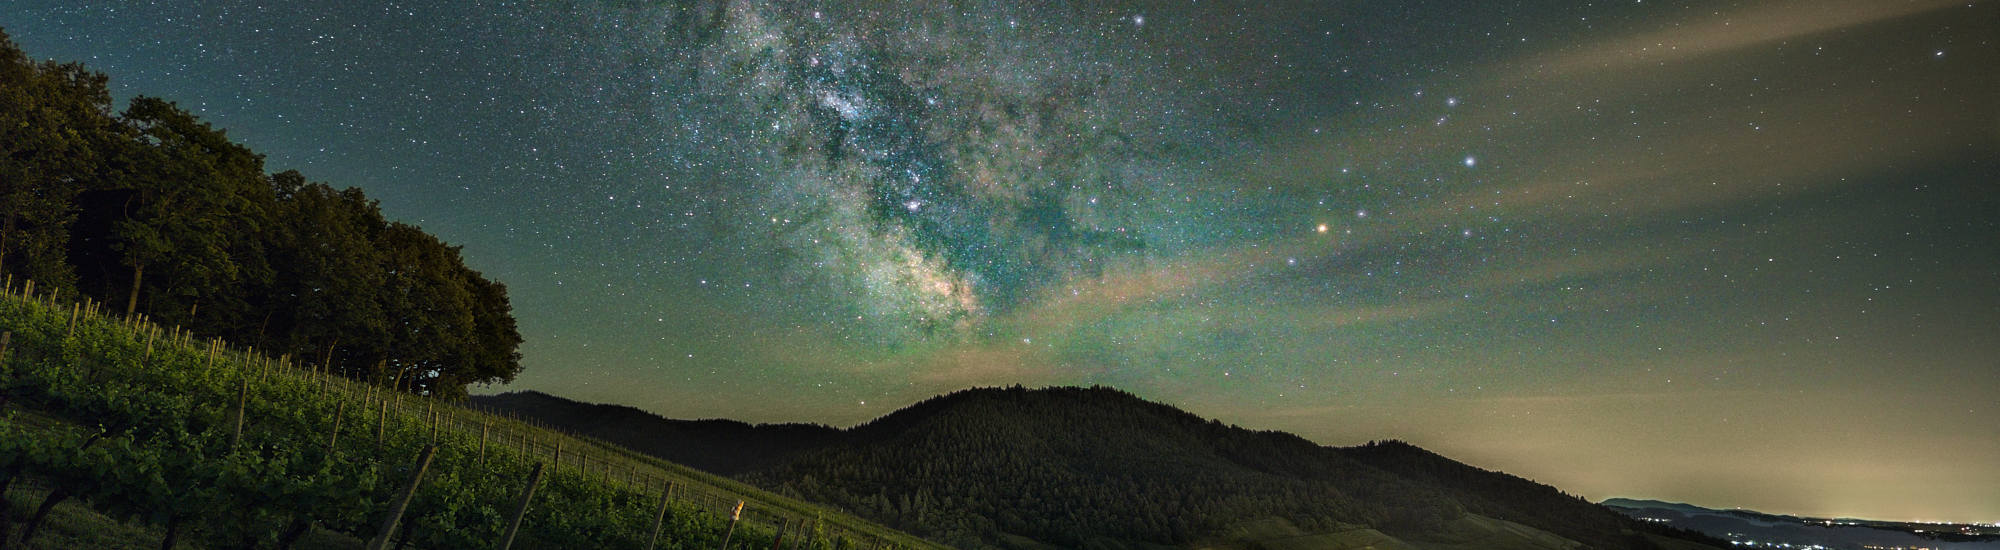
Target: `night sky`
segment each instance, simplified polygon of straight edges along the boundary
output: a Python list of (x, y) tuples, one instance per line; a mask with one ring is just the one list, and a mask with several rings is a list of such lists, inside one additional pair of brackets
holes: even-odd
[(519, 381), (482, 392), (530, 389), (684, 417), (855, 424), (941, 392), (973, 386), (1107, 384), (1245, 427), (1288, 430), (1333, 446), (1393, 437), (1594, 499), (1629, 496), (1827, 516), (2000, 522), (2000, 14), (2000, 2), (1867, 0), (1706, 2), (920, 3), (345, 2), (11, 0), (0, 6), (0, 23), (32, 56), (79, 61), (108, 74), (119, 100), (141, 93), (175, 100), (267, 157), (267, 169), (365, 190), (388, 214), (462, 246), (469, 265), (508, 286), (526, 343)]

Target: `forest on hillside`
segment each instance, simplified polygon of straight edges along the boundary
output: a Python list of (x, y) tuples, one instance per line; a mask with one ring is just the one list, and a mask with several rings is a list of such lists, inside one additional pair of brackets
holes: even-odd
[(0, 30), (0, 212), (0, 277), (34, 281), (38, 289), (99, 299), (115, 312), (144, 315), (156, 322), (325, 365), (343, 375), (441, 397), (462, 396), (468, 384), (511, 381), (519, 371), (519, 336), (504, 287), (465, 265), (458, 249), (417, 227), (385, 219), (377, 203), (356, 188), (338, 189), (291, 171), (267, 174), (263, 158), (171, 101), (141, 95), (116, 111), (104, 76), (78, 64), (34, 60)]
[(1147, 548), (1185, 546), (1226, 536), (1233, 526), (1276, 517), (1315, 534), (1369, 527), (1411, 541), (1431, 543), (1466, 534), (1464, 520), (1470, 513), (1527, 525), (1593, 548), (1658, 548), (1648, 534), (1720, 546), (1727, 544), (1693, 533), (1634, 522), (1573, 495), (1511, 475), (1474, 468), (1397, 441), (1346, 448), (1325, 447), (1288, 433), (1245, 430), (1106, 387), (1026, 389), (1017, 387), (966, 390), (928, 400), (844, 432), (839, 439), (739, 477), (778, 492), (836, 506), (902, 530), (961, 547)]

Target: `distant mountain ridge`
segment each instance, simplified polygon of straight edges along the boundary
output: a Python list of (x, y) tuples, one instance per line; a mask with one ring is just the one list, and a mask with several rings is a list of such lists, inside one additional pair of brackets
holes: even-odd
[(1619, 498), (1611, 498), (1600, 502), (1600, 504), (1620, 511), (1643, 509), (1670, 510), (1686, 514), (1711, 513), (1719, 511), (1683, 503), (1641, 499)]
[(1520, 548), (1717, 548), (1721, 541), (1636, 521), (1597, 505), (1518, 477), (1474, 468), (1405, 443), (1388, 442), (1345, 448), (1326, 447), (1288, 433), (1240, 429), (1109, 388), (970, 389), (935, 397), (847, 430), (797, 425), (755, 426), (727, 421), (677, 421), (622, 407), (584, 404), (534, 393), (473, 397), (473, 405), (517, 414), (850, 511), (949, 544), (971, 548)]
[(785, 458), (801, 450), (829, 444), (842, 435), (840, 431), (821, 424), (769, 424), (755, 425), (728, 419), (681, 420), (668, 419), (628, 406), (585, 403), (538, 392), (529, 391), (472, 397), (469, 404), (476, 408), (506, 413), (533, 420), (576, 434), (616, 443), (631, 449), (718, 474), (734, 476)]

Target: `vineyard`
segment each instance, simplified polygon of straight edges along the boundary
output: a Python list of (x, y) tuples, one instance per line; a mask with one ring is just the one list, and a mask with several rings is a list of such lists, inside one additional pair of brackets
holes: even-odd
[(335, 377), (289, 357), (269, 357), (135, 318), (100, 315), (97, 303), (35, 292), (31, 283), (6, 282), (0, 302), (0, 495), (32, 504), (26, 515), (0, 505), (0, 548), (36, 547), (65, 503), (81, 504), (123, 526), (158, 538), (146, 547), (293, 548), (306, 538), (368, 548), (598, 548), (773, 549), (936, 548), (940, 546), (833, 511), (616, 447), (457, 405)]

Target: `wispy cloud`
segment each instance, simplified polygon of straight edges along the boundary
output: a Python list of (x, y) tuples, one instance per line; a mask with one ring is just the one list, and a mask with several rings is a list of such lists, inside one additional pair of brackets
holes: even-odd
[(1582, 72), (1641, 68), (1688, 61), (1707, 55), (1728, 53), (1750, 47), (1781, 42), (1810, 35), (1876, 23), (1966, 4), (1950, 0), (1817, 0), (1813, 1), (1761, 2), (1744, 8), (1707, 13), (1668, 23), (1661, 28), (1587, 44), (1532, 58), (1520, 65), (1538, 77), (1557, 77)]

